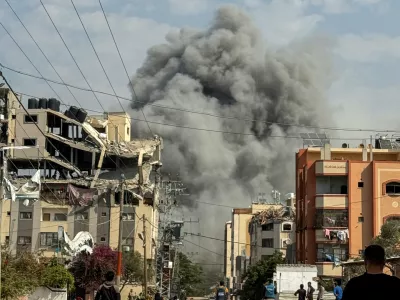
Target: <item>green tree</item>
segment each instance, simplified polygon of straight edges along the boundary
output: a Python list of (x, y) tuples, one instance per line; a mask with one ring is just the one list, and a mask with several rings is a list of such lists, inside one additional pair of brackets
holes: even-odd
[(246, 299), (262, 299), (263, 284), (269, 279), (272, 279), (273, 274), (276, 270), (277, 264), (283, 264), (285, 261), (281, 252), (276, 251), (273, 255), (265, 259), (258, 262), (254, 265), (249, 267), (245, 273), (243, 277), (244, 283), (243, 289), (241, 293), (241, 298)]
[[(132, 252), (125, 252), (123, 255), (123, 267), (124, 267), (122, 279), (122, 285), (121, 290), (127, 285), (142, 285), (143, 281), (143, 260), (142, 255), (137, 251)], [(149, 272), (148, 273), (148, 280), (150, 279)]]
[(201, 283), (202, 285), (204, 279), (202, 275), (203, 275), (203, 269), (198, 264), (194, 263), (183, 253), (179, 252), (176, 256), (177, 261), (175, 261), (175, 265), (178, 265), (177, 271), (177, 275), (179, 280), (180, 290), (185, 292), (186, 296), (202, 296), (202, 288)]
[(31, 294), (40, 284), (41, 273), (43, 268), (36, 255), (30, 252), (21, 252), (14, 256), (8, 251), (3, 249), (2, 258), (2, 268), (1, 279), (2, 285), (1, 294), (1, 298), (10, 299), (15, 299), (19, 297)]
[[(381, 226), (381, 230), (379, 235), (372, 240), (372, 244), (376, 244), (382, 246), (385, 250), (386, 258), (390, 258), (396, 256), (400, 256), (400, 221), (394, 220), (387, 222)], [(387, 262), (386, 266), (394, 273), (394, 266)]]
[(57, 263), (57, 259), (53, 258), (50, 262), (44, 269), (42, 273), (41, 280), (42, 285), (54, 288), (67, 288), (72, 289), (73, 287), (74, 279), (72, 275), (64, 266)]

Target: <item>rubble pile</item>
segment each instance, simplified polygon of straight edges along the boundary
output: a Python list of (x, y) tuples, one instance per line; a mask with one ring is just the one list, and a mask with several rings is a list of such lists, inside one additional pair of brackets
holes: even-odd
[(284, 221), (293, 221), (295, 216), (292, 208), (284, 206), (280, 207), (272, 207), (257, 213), (253, 216), (252, 221), (252, 222), (256, 222), (261, 225), (263, 225), (267, 223), (267, 222), (271, 220)]
[(113, 154), (122, 156), (125, 155), (134, 156), (138, 156), (141, 150), (145, 155), (152, 156), (156, 149), (156, 148), (161, 142), (159, 138), (155, 138), (151, 140), (147, 139), (134, 140), (127, 142), (117, 142), (111, 141), (107, 139), (103, 140), (106, 147), (108, 153), (113, 153)]

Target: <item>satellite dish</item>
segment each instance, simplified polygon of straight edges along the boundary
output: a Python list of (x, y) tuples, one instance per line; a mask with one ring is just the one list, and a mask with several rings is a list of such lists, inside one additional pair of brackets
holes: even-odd
[(292, 244), (292, 242), (290, 238), (288, 238), (284, 240), (284, 242), (287, 246), (288, 245)]

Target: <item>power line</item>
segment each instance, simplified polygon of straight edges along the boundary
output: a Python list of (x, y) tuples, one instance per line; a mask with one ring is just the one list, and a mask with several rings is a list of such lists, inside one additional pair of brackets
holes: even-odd
[[(103, 13), (104, 17), (108, 27), (113, 40), (115, 46), (122, 64), (125, 71), (125, 73), (129, 82), (133, 93), (136, 99), (138, 99), (138, 97), (136, 93), (131, 80), (127, 71), (127, 69), (124, 62), (118, 46), (113, 33), (107, 17), (101, 2), (101, 0), (99, 0), (99, 4)], [(144, 113), (143, 108), (140, 108), (141, 111), (145, 121), (151, 134), (153, 135), (153, 133), (150, 127), (146, 117)]]
[[(46, 7), (42, 1), (43, 0), (40, 0), (40, 2), (50, 20), (52, 24), (59, 36), (68, 52), (74, 62), (82, 77), (85, 81), (90, 90), (87, 91), (91, 91), (99, 104), (103, 111), (106, 111), (103, 106), (101, 102), (94, 91), (93, 90), (91, 86), (76, 60), (65, 41), (57, 27), (54, 22)], [(122, 161), (125, 167), (126, 167), (125, 163)], [(122, 137), (120, 133), (118, 134)], [(113, 124), (112, 122), (109, 123)], [(117, 167), (117, 162), (116, 165)]]
[[(400, 132), (398, 129), (378, 129), (356, 128), (327, 127), (319, 126), (306, 125), (275, 122), (254, 119), (248, 118), (241, 118), (229, 116), (225, 116), (204, 112), (202, 112), (185, 109), (149, 103), (139, 100), (135, 100), (125, 97), (118, 95), (120, 99), (131, 102), (140, 102), (146, 105), (163, 109), (173, 110), (188, 113), (203, 115), (216, 118), (235, 120), (250, 122), (258, 122), (266, 124), (273, 125), (314, 129), (336, 131), (359, 132), (365, 132), (388, 133), (396, 133)], [(65, 84), (48, 78), (38, 76), (21, 71), (15, 69), (7, 66), (0, 62), (0, 66), (15, 73), (25, 76), (37, 79), (44, 80), (60, 85), (64, 85)], [(89, 89), (76, 86), (71, 84), (65, 83), (68, 86), (72, 88), (88, 92), (91, 92), (114, 97), (114, 95), (103, 91)], [(158, 124), (158, 123), (149, 121), (149, 123)], [(140, 120), (144, 122), (146, 120)]]

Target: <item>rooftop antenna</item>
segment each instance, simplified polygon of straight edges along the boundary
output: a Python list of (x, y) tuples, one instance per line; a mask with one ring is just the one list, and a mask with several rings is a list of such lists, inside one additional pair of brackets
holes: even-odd
[(277, 190), (273, 189), (275, 190), (272, 190), (271, 194), (273, 199), (273, 201), (275, 204), (279, 204), (280, 202), (280, 197), (281, 193)]

